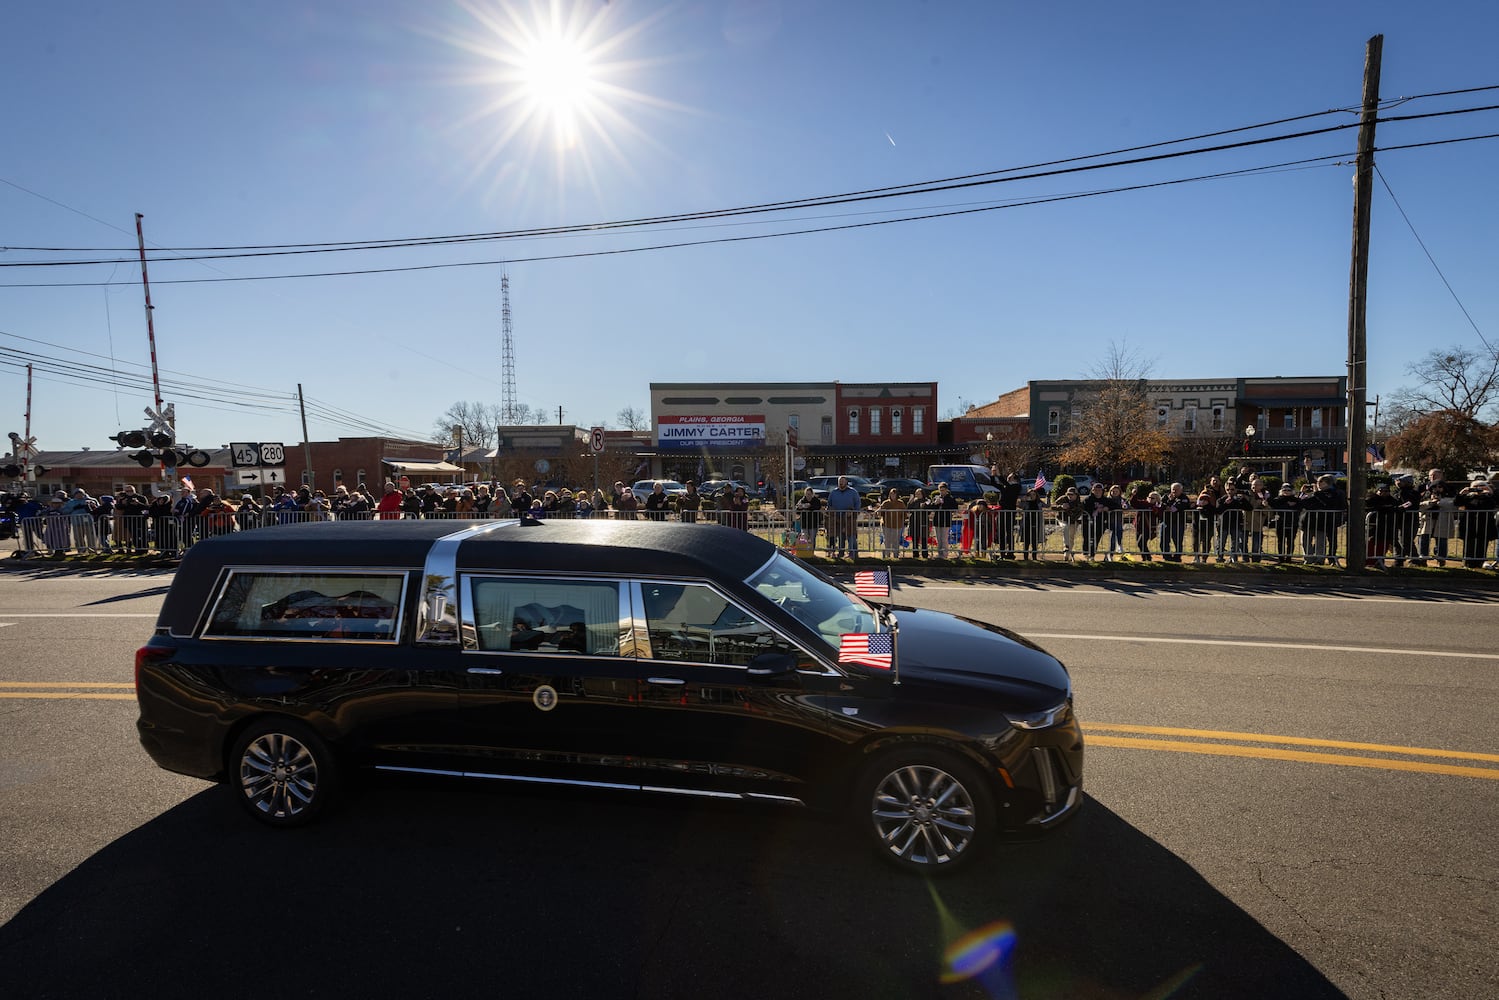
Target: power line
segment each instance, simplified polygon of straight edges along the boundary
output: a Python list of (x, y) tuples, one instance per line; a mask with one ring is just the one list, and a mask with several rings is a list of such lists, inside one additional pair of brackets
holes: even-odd
[(1453, 288), (1413, 224), (1378, 165), (1376, 163), (1374, 170), (1423, 252), (1467, 320), (1485, 347), (1491, 351), (1493, 349)]
[[(997, 205), (903, 216), (899, 218), (703, 240), (691, 240), (615, 249), (486, 260), (318, 272), (189, 279), (162, 279), (155, 283), (164, 285), (256, 281), (366, 275), (504, 265), (611, 256), (690, 247), (744, 242), (832, 232), (976, 214), (1004, 209), (1024, 207), (1196, 182), (1280, 171), (1305, 164), (1334, 165), (1347, 159), (1348, 152), (1325, 156), (1203, 175), (1006, 202)], [(0, 287), (98, 287), (99, 282), (58, 282), (1, 284)], [(1495, 138), (1491, 135), (1440, 141), (1447, 143)], [(1413, 148), (1440, 143), (1429, 142), (1389, 149)]]
[[(1315, 136), (1359, 127), (1355, 121), (1322, 128), (1147, 156), (1082, 165), (1084, 161), (1192, 142), (1344, 112), (1348, 109), (1335, 109), (1113, 151), (930, 181), (724, 209), (613, 221), (484, 233), (385, 240), (236, 247), (169, 248), (175, 261), (217, 260), (422, 247), (573, 234), (594, 234), (607, 230), (777, 212), (923, 194), (1127, 166)], [(130, 263), (131, 259), (102, 258), (87, 260), (47, 261), (6, 261), (2, 267), (46, 267)], [(1499, 110), (1499, 104), (1414, 115), (1383, 117), (1380, 122), (1395, 122)], [(78, 249), (8, 247), (31, 252), (92, 252)], [(206, 256), (182, 256), (190, 252), (207, 252)]]

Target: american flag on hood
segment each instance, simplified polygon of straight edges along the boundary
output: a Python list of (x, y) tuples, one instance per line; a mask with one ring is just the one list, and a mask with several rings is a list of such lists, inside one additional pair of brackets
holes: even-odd
[(887, 570), (862, 570), (855, 573), (854, 582), (854, 591), (857, 596), (869, 598), (888, 598), (890, 593), (890, 576)]
[(853, 634), (843, 634), (841, 638), (838, 662), (844, 664), (856, 664), (883, 670), (893, 670), (893, 635), (889, 633), (857, 633)]

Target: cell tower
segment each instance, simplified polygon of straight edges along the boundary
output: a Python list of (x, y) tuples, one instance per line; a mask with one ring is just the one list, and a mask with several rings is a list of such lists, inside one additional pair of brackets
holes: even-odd
[(502, 364), (503, 376), (502, 419), (508, 425), (514, 425), (517, 421), (514, 352), (509, 294), (509, 285), (508, 272), (502, 272), (501, 288), (502, 292)]

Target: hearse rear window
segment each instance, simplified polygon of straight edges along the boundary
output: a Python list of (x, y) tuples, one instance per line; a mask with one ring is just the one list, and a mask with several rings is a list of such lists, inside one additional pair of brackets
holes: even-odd
[(621, 624), (619, 584), (605, 581), (547, 581), (511, 578), (473, 579), (472, 596), (479, 650), (493, 651), (528, 651), (619, 656)]
[(262, 638), (359, 640), (394, 642), (399, 634), (398, 622), (405, 576), (401, 573), (286, 573), (266, 571), (235, 571), (213, 609), (205, 637), (258, 637)]

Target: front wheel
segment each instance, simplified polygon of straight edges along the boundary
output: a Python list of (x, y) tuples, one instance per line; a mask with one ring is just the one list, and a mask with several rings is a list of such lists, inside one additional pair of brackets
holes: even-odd
[(993, 796), (978, 769), (953, 753), (934, 748), (913, 748), (889, 751), (872, 760), (862, 769), (855, 796), (855, 818), (873, 839), (881, 857), (903, 869), (932, 875), (954, 871), (968, 864), (995, 835), (997, 820)]
[(315, 819), (326, 807), (337, 781), (336, 764), (326, 745), (308, 726), (291, 719), (267, 719), (248, 728), (236, 742), (229, 763), (228, 787), (240, 804), (256, 819), (273, 826), (286, 827), (303, 825)]

